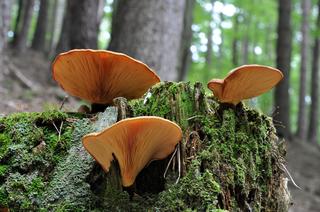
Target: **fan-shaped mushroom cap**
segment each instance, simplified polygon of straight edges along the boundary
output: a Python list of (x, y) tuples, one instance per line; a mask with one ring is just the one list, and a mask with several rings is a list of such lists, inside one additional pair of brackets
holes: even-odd
[(121, 170), (122, 182), (123, 186), (129, 186), (133, 184), (138, 173), (151, 161), (165, 158), (172, 153), (177, 143), (181, 140), (182, 132), (178, 125), (168, 120), (159, 117), (147, 116), (145, 117), (129, 118), (120, 121), (99, 133), (92, 133), (83, 137), (83, 144), (85, 148), (96, 160), (103, 168), (107, 173), (114, 155), (117, 159)]
[(124, 97), (128, 99), (140, 98), (151, 86), (159, 82), (160, 79), (147, 65), (124, 54), (114, 52), (110, 51), (100, 50), (76, 49), (60, 54), (55, 60), (52, 67), (53, 77), (66, 92), (72, 95), (88, 101), (92, 103), (105, 104), (112, 103), (113, 98), (118, 97)]
[(247, 99), (258, 96), (268, 91), (276, 85), (283, 77), (282, 72), (277, 69), (268, 66), (256, 65), (245, 65), (237, 68), (232, 71), (228, 74), (226, 78), (222, 79), (214, 79), (208, 82), (208, 88), (213, 91), (214, 95), (218, 98), (220, 102), (231, 103), (235, 105), (239, 103), (242, 99)]

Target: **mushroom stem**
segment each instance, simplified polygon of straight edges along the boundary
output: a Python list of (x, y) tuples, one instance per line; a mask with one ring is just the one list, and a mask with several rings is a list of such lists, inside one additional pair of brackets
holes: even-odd
[(114, 105), (118, 108), (118, 121), (122, 120), (123, 119), (127, 118), (128, 110), (127, 99), (123, 97), (118, 97), (114, 99), (113, 100)]

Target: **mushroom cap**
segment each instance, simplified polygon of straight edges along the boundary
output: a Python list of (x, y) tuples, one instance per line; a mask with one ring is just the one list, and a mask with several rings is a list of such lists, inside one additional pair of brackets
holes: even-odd
[(105, 104), (111, 104), (114, 97), (124, 97), (128, 99), (140, 98), (151, 86), (161, 81), (160, 79), (147, 65), (124, 54), (103, 50), (76, 49), (58, 55), (52, 65), (52, 73), (53, 77), (64, 90), (68, 93), (92, 103)]
[(152, 116), (144, 116), (146, 117), (129, 118), (120, 121), (100, 132), (89, 134), (83, 137), (82, 141), (85, 148), (103, 168), (107, 173), (109, 170), (111, 161), (113, 160), (113, 154), (116, 158), (120, 167), (123, 186), (129, 186), (133, 184), (138, 173), (151, 161), (163, 159), (173, 152), (176, 145), (182, 139), (182, 132), (180, 127), (175, 123), (163, 118)]
[(223, 79), (212, 79), (208, 84), (208, 88), (213, 91), (214, 95), (218, 98), (220, 102), (227, 103), (238, 104), (241, 100), (246, 99), (252, 98), (260, 95), (268, 91), (272, 88), (283, 78), (283, 73), (279, 70), (268, 66), (258, 65), (243, 65), (233, 70)]

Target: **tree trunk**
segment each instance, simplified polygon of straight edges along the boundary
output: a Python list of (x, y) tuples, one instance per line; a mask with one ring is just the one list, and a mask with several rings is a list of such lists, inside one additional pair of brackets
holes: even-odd
[(55, 40), (56, 31), (58, 8), (58, 2), (59, 2), (58, 0), (56, 1), (50, 2), (49, 13), (49, 18), (48, 16), (49, 22), (48, 28), (49, 34), (49, 41), (47, 42), (46, 51), (47, 55), (49, 55), (51, 54), (53, 49), (54, 49), (55, 43), (54, 44)]
[(274, 45), (272, 37), (273, 37), (274, 27), (272, 25), (268, 25), (270, 26), (267, 26), (266, 31), (264, 44), (264, 48), (263, 52), (264, 52), (266, 57), (264, 61), (272, 62), (271, 66), (274, 66), (274, 56), (273, 56), (275, 51), (274, 50)]
[(35, 32), (32, 43), (32, 49), (39, 51), (45, 52), (46, 48), (46, 35), (48, 22), (49, 2), (48, 0), (41, 0), (40, 3), (40, 8), (37, 20), (37, 23)]
[(18, 3), (18, 10), (15, 22), (14, 30), (14, 34), (13, 38), (12, 43), (13, 44), (15, 40), (16, 40), (19, 33), (19, 25), (20, 25), (19, 23), (21, 22), (21, 18), (23, 11), (23, 0), (19, 0)]
[(221, 42), (218, 47), (219, 49), (218, 54), (218, 58), (217, 65), (216, 67), (220, 70), (221, 70), (223, 66), (222, 62), (224, 58), (224, 51), (223, 47), (224, 43), (224, 36), (225, 36), (223, 32), (224, 28), (223, 28), (222, 24), (225, 20), (225, 16), (224, 16), (223, 12), (220, 12), (219, 14), (220, 20), (219, 29), (220, 27), (221, 35)]
[(249, 35), (250, 28), (250, 24), (252, 24), (251, 17), (249, 15), (245, 14), (243, 15), (244, 19), (244, 30), (245, 28), (244, 36), (242, 42), (242, 62), (241, 66), (242, 65), (248, 64), (249, 60), (249, 39), (250, 33)]
[[(20, 17), (20, 11), (17, 18), (19, 22), (17, 22), (17, 30), (13, 40), (13, 49), (17, 52), (23, 52), (27, 47), (28, 37), (28, 33), (30, 28), (32, 16), (33, 12), (34, 0), (23, 0), (22, 3), (21, 13), (22, 13)], [(22, 20), (19, 19), (22, 17)]]
[(206, 35), (207, 39), (207, 50), (205, 56), (205, 68), (204, 81), (208, 81), (211, 79), (213, 58), (213, 38), (212, 40), (213, 33), (213, 29), (212, 25), (214, 20), (213, 19), (213, 15), (214, 11), (213, 7), (215, 0), (211, 0), (212, 10), (211, 8), (210, 14), (210, 18), (208, 26), (208, 30)]
[(93, 0), (89, 1), (83, 0), (68, 0), (63, 22), (62, 30), (57, 48), (57, 53), (77, 48), (86, 48), (97, 49), (97, 42), (99, 27), (98, 18), (99, 0)]
[[(149, 98), (130, 101), (120, 100), (115, 107), (108, 107), (105, 112), (95, 116), (57, 111), (49, 111), (42, 113), (26, 113), (16, 114), (0, 119), (1, 150), (0, 155), (0, 208), (9, 208), (14, 211), (37, 211), (41, 208), (51, 211), (59, 210), (68, 211), (185, 211), (214, 211), (220, 209), (232, 211), (288, 211), (289, 195), (286, 185), (287, 180), (282, 171), (283, 167), (284, 146), (278, 141), (271, 119), (256, 111), (245, 107), (241, 104), (235, 107), (217, 103), (211, 97), (207, 97), (201, 84), (197, 82), (193, 87), (188, 83), (161, 83), (151, 89)], [(159, 116), (176, 122), (183, 130), (183, 138), (165, 178), (164, 173), (171, 156), (166, 159), (152, 162), (142, 170), (136, 179), (134, 187), (126, 188), (129, 192), (124, 192), (122, 187), (118, 186), (120, 181), (118, 172), (112, 167), (106, 175), (102, 169), (83, 148), (81, 139), (85, 134), (102, 129), (127, 116)]]
[(308, 70), (309, 58), (308, 54), (309, 50), (309, 23), (310, 19), (309, 18), (311, 6), (311, 4), (310, 0), (305, 0), (301, 2), (302, 15), (301, 32), (302, 36), (301, 47), (301, 51), (300, 74), (300, 82), (299, 103), (299, 107), (297, 129), (297, 137), (303, 140), (305, 140), (307, 136), (307, 118), (306, 104), (305, 100), (306, 94), (307, 74)]
[(238, 53), (239, 43), (239, 37), (238, 33), (239, 23), (239, 14), (236, 13), (233, 18), (234, 32), (232, 44), (232, 63), (234, 67), (237, 67), (239, 64), (239, 57)]
[(189, 66), (192, 61), (190, 48), (192, 41), (192, 34), (193, 36), (191, 25), (192, 27), (193, 17), (193, 11), (195, 3), (195, 0), (187, 0), (186, 3), (184, 14), (183, 30), (181, 42), (180, 47), (180, 64), (178, 68), (179, 75), (178, 77), (178, 81), (182, 81), (186, 79), (188, 72)]
[(162, 80), (178, 80), (178, 71), (177, 69), (179, 65), (181, 40), (183, 31), (183, 22), (186, 0), (164, 0), (160, 1), (156, 0), (118, 0), (113, 20), (111, 38), (110, 44), (108, 49), (115, 51), (122, 52), (140, 60), (147, 64), (159, 74)]
[(70, 6), (70, 1), (68, 0), (66, 3), (65, 8), (63, 21), (59, 39), (56, 50), (56, 54), (58, 54), (60, 53), (68, 50), (71, 49), (70, 44), (70, 32), (69, 27), (71, 20)]
[[(311, 85), (311, 102), (309, 123), (308, 136), (309, 141), (315, 144), (320, 141), (319, 140), (318, 136), (319, 112), (319, 82), (320, 78), (319, 67), (319, 59), (320, 53), (319, 55), (320, 47), (320, 35), (317, 33), (315, 36), (313, 50), (312, 64)], [(316, 25), (317, 32), (318, 31), (320, 30), (320, 1), (318, 1), (318, 15)]]
[(4, 65), (4, 53), (3, 53), (7, 46), (7, 42), (8, 38), (7, 34), (9, 30), (11, 14), (11, 1), (9, 0), (4, 0), (0, 1), (0, 82), (2, 80), (5, 68)]
[(279, 16), (277, 30), (278, 37), (277, 42), (277, 48), (276, 52), (277, 56), (276, 62), (277, 64), (277, 68), (282, 71), (285, 77), (277, 86), (275, 89), (275, 102), (276, 112), (274, 115), (275, 127), (276, 125), (278, 135), (281, 137), (289, 138), (291, 134), (290, 119), (289, 113), (290, 113), (289, 83), (290, 75), (291, 49), (291, 41), (292, 37), (291, 30), (291, 0), (279, 0), (278, 12)]
[[(206, 36), (208, 40), (207, 45), (207, 50), (205, 56), (205, 60), (206, 66), (210, 68), (212, 65), (213, 56), (212, 52), (213, 54), (213, 50), (212, 46), (213, 48), (212, 36), (213, 30), (211, 26), (209, 26), (208, 29), (207, 34)], [(206, 70), (209, 71), (211, 70)], [(207, 78), (206, 80), (208, 80)], [(211, 21), (210, 22), (211, 24)]]

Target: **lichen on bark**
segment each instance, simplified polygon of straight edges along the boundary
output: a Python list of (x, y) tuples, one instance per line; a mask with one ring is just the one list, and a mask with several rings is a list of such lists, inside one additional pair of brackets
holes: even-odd
[[(73, 113), (65, 113), (58, 111), (52, 111), (40, 113), (23, 113), (10, 115), (0, 119), (0, 208), (9, 208), (14, 211), (39, 209), (64, 211), (69, 210), (83, 211), (88, 210), (102, 211), (107, 209), (121, 211), (131, 210), (135, 211), (148, 210), (175, 211), (179, 210), (234, 211), (238, 210), (267, 211), (288, 211), (289, 198), (284, 175), (280, 168), (285, 152), (282, 142), (277, 139), (271, 118), (241, 104), (234, 106), (219, 103), (211, 96), (205, 94), (201, 84), (177, 83), (166, 82), (157, 84), (141, 99), (129, 101), (126, 107), (126, 116), (160, 116), (176, 122), (183, 129), (183, 139), (180, 144), (180, 160), (175, 156), (165, 179), (164, 172), (171, 156), (164, 160), (151, 162), (138, 176), (134, 187), (130, 188), (128, 192), (116, 185), (118, 181), (114, 179), (118, 174), (116, 168), (111, 169), (111, 174), (106, 174), (84, 149), (81, 144), (81, 138), (84, 134), (98, 130), (97, 126), (104, 127), (110, 125), (107, 121), (121, 116), (111, 107), (107, 108), (107, 114), (90, 117)], [(179, 165), (181, 165), (181, 176), (177, 184)], [(124, 113), (123, 101), (119, 113)]]

